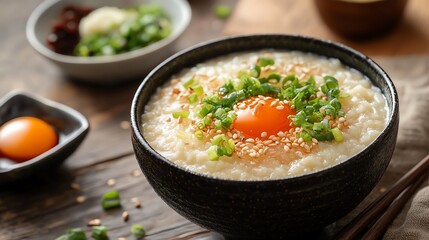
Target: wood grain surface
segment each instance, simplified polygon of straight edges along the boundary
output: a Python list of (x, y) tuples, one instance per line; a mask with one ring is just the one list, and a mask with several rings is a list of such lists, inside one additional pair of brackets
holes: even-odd
[[(54, 239), (62, 234), (70, 227), (81, 227), (89, 234), (90, 228), (86, 226), (88, 221), (95, 218), (101, 219), (103, 225), (108, 226), (110, 239), (124, 238), (133, 239), (129, 231), (131, 225), (136, 223), (144, 226), (148, 234), (146, 239), (224, 239), (219, 235), (203, 229), (180, 216), (167, 206), (154, 192), (143, 175), (134, 176), (140, 172), (132, 150), (129, 126), (129, 115), (131, 100), (140, 81), (112, 87), (103, 87), (85, 84), (65, 78), (59, 70), (35, 52), (28, 43), (25, 36), (25, 25), (28, 17), (32, 11), (43, 0), (3, 0), (0, 10), (0, 97), (14, 89), (26, 90), (67, 105), (81, 112), (89, 119), (91, 126), (90, 132), (81, 146), (66, 162), (62, 167), (54, 171), (42, 172), (33, 178), (18, 184), (0, 188), (0, 240), (31, 239)], [(191, 24), (179, 40), (176, 51), (205, 40), (211, 39), (228, 34), (241, 34), (258, 32), (313, 33), (317, 36), (336, 38), (317, 20), (310, 0), (286, 0), (282, 1), (270, 0), (259, 1), (253, 0), (232, 1), (224, 0), (189, 0), (192, 7), (193, 17)], [(427, 24), (421, 25), (422, 19), (427, 19), (419, 7), (427, 7), (428, 0), (410, 0), (409, 11), (417, 8), (415, 16), (409, 16), (403, 23), (409, 38), (405, 44), (399, 44), (397, 32), (388, 37), (396, 40), (384, 45), (377, 42), (367, 43), (352, 43), (365, 53), (391, 55), (429, 52)], [(384, 188), (404, 173), (408, 166), (398, 161), (371, 195), (350, 215), (327, 228), (319, 239), (326, 239), (352, 217)], [(406, 68), (420, 62), (414, 59), (413, 61), (382, 60), (380, 64), (392, 72), (391, 77), (407, 79)], [(100, 204), (101, 196), (110, 189), (117, 189), (121, 194), (122, 208), (106, 211), (102, 209)], [(212, 12), (213, 6), (220, 3), (228, 4), (236, 10), (228, 21), (216, 19)], [(135, 208), (129, 200), (137, 196), (141, 200), (142, 208)], [(422, 152), (414, 151), (407, 156), (417, 161)], [(121, 216), (123, 211), (128, 211), (130, 215), (128, 222), (124, 222)], [(80, 196), (84, 196), (86, 200), (81, 204), (75, 200)], [(112, 186), (107, 185), (108, 179), (115, 179), (116, 183)], [(307, 21), (301, 21), (302, 13), (306, 11)], [(428, 73), (424, 68), (427, 64), (421, 67), (420, 75)], [(70, 184), (79, 184), (79, 189), (72, 188)], [(272, 21), (278, 22), (277, 26), (271, 25)]]

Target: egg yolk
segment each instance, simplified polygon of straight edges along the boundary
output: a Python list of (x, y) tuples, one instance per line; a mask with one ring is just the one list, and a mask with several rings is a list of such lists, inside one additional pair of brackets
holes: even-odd
[(33, 158), (41, 154), (55, 146), (58, 142), (58, 137), (53, 127), (42, 120), (32, 117), (18, 117), (7, 122), (0, 127), (0, 151), (3, 156), (8, 158), (17, 162), (22, 162)]
[[(291, 121), (288, 116), (296, 114), (294, 110), (290, 108), (290, 104), (283, 104), (278, 100), (267, 96), (263, 101), (258, 97), (252, 97), (237, 104), (238, 109), (236, 112), (237, 115), (233, 124), (233, 128), (243, 133), (246, 138), (258, 138), (262, 140), (268, 139), (272, 135), (277, 135), (277, 133), (281, 131), (283, 132), (288, 131), (291, 127)], [(276, 101), (276, 103), (272, 102)]]

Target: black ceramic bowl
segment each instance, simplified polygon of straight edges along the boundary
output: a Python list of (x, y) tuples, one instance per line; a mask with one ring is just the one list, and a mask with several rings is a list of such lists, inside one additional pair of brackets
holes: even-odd
[(50, 174), (47, 170), (62, 163), (76, 150), (87, 134), (89, 130), (89, 122), (82, 114), (71, 108), (56, 102), (22, 91), (13, 91), (0, 100), (0, 125), (12, 119), (23, 116), (32, 116), (43, 120), (54, 127), (59, 136), (59, 141), (57, 145), (42, 154), (27, 161), (19, 163), (15, 163), (7, 158), (0, 158), (0, 186), (9, 183), (14, 183), (18, 180), (21, 180), (34, 174)]
[[(161, 64), (146, 77), (138, 89), (134, 97), (131, 110), (132, 140), (138, 163), (149, 182), (162, 199), (176, 211), (193, 222), (229, 237), (248, 239), (256, 238), (266, 239), (298, 235), (319, 230), (347, 214), (361, 202), (379, 181), (390, 161), (395, 145), (398, 127), (398, 100), (395, 88), (388, 76), (379, 66), (366, 56), (341, 44), (300, 36), (276, 35), (252, 35), (226, 38), (201, 44), (172, 56)], [(368, 77), (375, 86), (379, 87), (387, 100), (389, 110), (387, 126), (375, 141), (359, 153), (340, 164), (306, 175), (275, 180), (245, 181), (220, 179), (188, 171), (176, 165), (156, 152), (145, 139), (142, 129), (142, 116), (145, 106), (156, 89), (181, 70), (212, 58), (235, 52), (258, 50), (267, 48), (283, 50), (297, 50), (339, 59), (344, 64), (358, 70)]]

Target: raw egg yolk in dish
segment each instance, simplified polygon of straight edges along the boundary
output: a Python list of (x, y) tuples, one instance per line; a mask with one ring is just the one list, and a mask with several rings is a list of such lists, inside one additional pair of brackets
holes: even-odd
[(17, 162), (22, 162), (33, 158), (45, 152), (55, 146), (58, 142), (58, 137), (53, 127), (44, 121), (34, 117), (18, 117), (7, 122), (0, 127), (0, 152), (3, 156), (8, 158)]
[(289, 104), (280, 103), (280, 100), (269, 97), (267, 97), (263, 100), (258, 97), (252, 97), (237, 104), (238, 108), (236, 112), (237, 115), (233, 124), (233, 128), (243, 133), (246, 138), (258, 138), (262, 140), (268, 139), (272, 135), (276, 135), (280, 131), (284, 132), (290, 130), (292, 121), (289, 118), (290, 115), (296, 115), (295, 111), (291, 109)]

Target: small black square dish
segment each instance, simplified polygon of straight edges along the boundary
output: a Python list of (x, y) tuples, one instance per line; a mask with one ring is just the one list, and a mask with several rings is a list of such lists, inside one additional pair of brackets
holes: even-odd
[(34, 117), (44, 121), (53, 127), (58, 137), (58, 141), (56, 145), (39, 155), (26, 161), (21, 162), (17, 162), (0, 155), (0, 185), (17, 181), (33, 174), (43, 172), (48, 169), (59, 165), (69, 156), (74, 152), (81, 143), (89, 131), (89, 122), (81, 113), (65, 105), (21, 91), (13, 91), (0, 99), (0, 126), (12, 119), (25, 116)]

